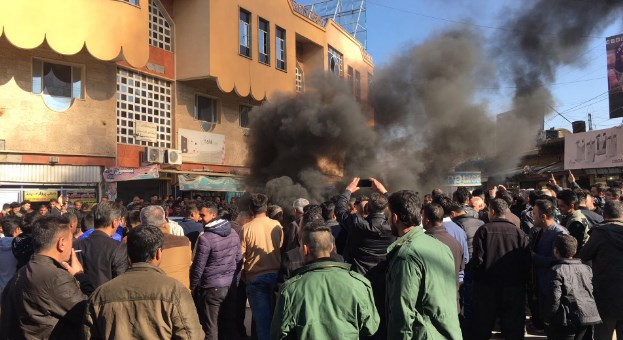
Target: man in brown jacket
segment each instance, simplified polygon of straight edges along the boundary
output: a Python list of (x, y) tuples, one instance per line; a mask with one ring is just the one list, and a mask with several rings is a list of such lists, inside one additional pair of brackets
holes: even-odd
[(158, 227), (142, 225), (131, 230), (127, 237), (128, 256), (132, 267), (125, 273), (99, 287), (92, 295), (88, 302), (84, 331), (87, 339), (203, 339), (204, 336), (190, 292), (186, 287), (176, 280), (167, 276), (162, 269), (158, 268), (163, 258), (164, 235)]
[(154, 226), (160, 229), (164, 235), (164, 243), (162, 249), (164, 255), (160, 267), (167, 275), (181, 282), (185, 287), (190, 288), (189, 274), (192, 258), (192, 253), (190, 240), (186, 237), (173, 235), (169, 232), (170, 228), (166, 219), (164, 210), (161, 206), (155, 205), (145, 207), (141, 211), (141, 224)]

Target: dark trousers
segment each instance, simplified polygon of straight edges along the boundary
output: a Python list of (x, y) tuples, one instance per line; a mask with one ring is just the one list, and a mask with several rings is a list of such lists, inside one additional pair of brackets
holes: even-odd
[[(235, 294), (227, 294), (231, 291), (235, 293), (235, 289), (229, 289), (229, 287), (217, 288), (203, 288), (197, 287), (195, 294), (195, 302), (197, 309), (200, 322), (204, 331), (206, 340), (231, 339), (224, 334), (220, 334), (231, 328), (231, 324), (228, 325), (227, 315), (232, 316), (232, 304)], [(223, 332), (218, 332), (220, 328)]]
[(589, 326), (584, 326), (576, 328), (572, 327), (568, 327), (556, 325), (548, 325), (545, 329), (548, 340), (582, 340)]
[(619, 320), (602, 316), (602, 323), (594, 326), (594, 339), (597, 340), (607, 339), (610, 340), (613, 338), (613, 334), (616, 330), (617, 339), (623, 339), (623, 320)]
[(239, 284), (236, 290), (236, 296), (234, 310), (235, 319), (234, 322), (234, 327), (238, 335), (243, 338), (247, 336), (247, 333), (244, 321), (245, 321), (246, 311), (247, 298), (246, 289), (246, 285), (244, 281), (240, 280)]
[(469, 327), (471, 335), (471, 339), (478, 340), (487, 340), (491, 338), (491, 334), (494, 327), (496, 318), (500, 317), (502, 334), (506, 340), (524, 339), (525, 308), (524, 310), (526, 290), (524, 286), (503, 287), (477, 281), (474, 281), (472, 295), (472, 307), (473, 312)]

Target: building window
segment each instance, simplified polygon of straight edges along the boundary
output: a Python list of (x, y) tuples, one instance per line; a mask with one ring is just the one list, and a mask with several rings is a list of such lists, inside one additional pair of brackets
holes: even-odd
[(218, 123), (217, 106), (217, 100), (212, 98), (198, 95), (196, 96), (195, 111), (195, 119), (203, 121), (209, 123)]
[(328, 63), (329, 71), (334, 74), (338, 76), (343, 76), (343, 56), (341, 53), (329, 46), (328, 49)]
[(252, 109), (252, 107), (247, 105), (240, 105), (239, 110), (239, 117), (240, 127), (244, 128), (248, 128), (249, 126), (249, 113)]
[(350, 92), (351, 91), (353, 91), (354, 87), (353, 70), (352, 66), (348, 66), (347, 69), (347, 80)]
[(244, 56), (251, 57), (251, 48), (250, 50), (251, 42), (251, 30), (250, 32), (251, 17), (250, 13), (246, 10), (240, 9), (239, 24), (239, 53)]
[(269, 22), (263, 19), (259, 19), (258, 43), (259, 45), (258, 47), (259, 61), (266, 64), (270, 65), (270, 39)]
[(297, 61), (296, 68), (296, 77), (295, 88), (296, 92), (302, 93), (304, 90), (304, 85), (303, 87), (304, 81), (304, 75), (303, 70), (300, 64)]
[(280, 27), (276, 27), (276, 67), (281, 70), (286, 70), (286, 31)]
[(42, 94), (54, 97), (84, 99), (84, 94), (83, 81), (82, 77), (83, 73), (82, 67), (64, 64), (60, 64), (34, 59), (33, 63), (32, 92), (36, 94)]
[(155, 0), (149, 0), (149, 42), (152, 46), (169, 51), (172, 51), (172, 32), (170, 24), (159, 7)]
[(355, 71), (354, 84), (354, 94), (356, 99), (359, 100), (360, 100), (361, 96), (361, 90), (360, 77), (360, 73), (359, 71)]
[[(122, 68), (117, 68), (117, 142), (122, 143), (167, 148), (172, 147), (171, 128), (172, 114), (171, 101), (172, 95), (170, 82)], [(137, 139), (136, 121), (146, 122), (154, 126), (157, 137), (157, 142), (151, 142)]]
[(138, 6), (139, 4), (139, 0), (121, 0), (124, 2), (134, 5)]

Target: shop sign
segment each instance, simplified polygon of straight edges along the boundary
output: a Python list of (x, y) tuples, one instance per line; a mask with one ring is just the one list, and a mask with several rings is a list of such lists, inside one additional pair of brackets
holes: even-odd
[(455, 172), (447, 176), (447, 181), (446, 186), (453, 186), (457, 187), (464, 186), (468, 187), (475, 186), (481, 186), (481, 172)]
[(154, 179), (159, 178), (159, 174), (157, 165), (152, 165), (148, 166), (135, 168), (118, 167), (106, 168), (103, 173), (104, 180), (107, 182), (111, 182), (126, 181), (137, 180)]
[(137, 140), (150, 142), (154, 143), (158, 143), (158, 125), (155, 123), (136, 120), (135, 123), (135, 139)]
[(66, 194), (67, 197), (70, 202), (74, 202), (78, 201), (84, 203), (97, 203), (96, 193), (95, 190), (68, 190), (67, 189)]
[(24, 200), (27, 200), (33, 202), (38, 202), (49, 201), (50, 199), (54, 199), (58, 198), (59, 195), (57, 190), (25, 190), (24, 193)]
[(179, 188), (183, 191), (188, 191), (192, 190), (197, 191), (209, 191), (232, 192), (240, 192), (244, 191), (244, 184), (240, 179), (228, 177), (217, 177), (199, 176), (179, 175)]

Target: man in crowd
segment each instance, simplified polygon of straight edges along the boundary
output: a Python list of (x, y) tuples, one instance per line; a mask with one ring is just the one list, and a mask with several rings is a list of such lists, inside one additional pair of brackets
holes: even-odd
[(282, 248), (282, 253), (289, 251), (299, 246), (299, 232), (301, 220), (304, 212), (304, 208), (309, 204), (309, 200), (302, 198), (298, 198), (293, 202), (293, 206), (294, 220), (283, 228), (284, 236), (284, 240)]
[(257, 336), (258, 340), (268, 340), (270, 336), (270, 325), (273, 313), (273, 303), (277, 274), (280, 268), (281, 258), (280, 250), (283, 242), (283, 232), (280, 224), (266, 216), (268, 197), (262, 194), (252, 194), (250, 198), (250, 209), (254, 219), (243, 226), (241, 248), (243, 260), (243, 277), (245, 278), (248, 298), (256, 324)]
[(370, 283), (366, 278), (350, 270), (350, 265), (332, 261), (330, 255), (334, 248), (331, 231), (321, 219), (304, 225), (302, 232), (302, 249), (305, 265), (297, 270), (294, 276), (283, 285), (280, 291), (271, 328), (271, 339), (307, 338), (312, 339), (357, 339), (361, 336), (369, 336), (375, 333), (379, 324), (379, 316), (374, 304)]
[(106, 201), (98, 204), (93, 211), (94, 217), (94, 231), (90, 236), (76, 241), (75, 248), (80, 251), (77, 256), (80, 259), (85, 271), (94, 287), (98, 287), (104, 283), (120, 275), (126, 271), (128, 266), (126, 245), (111, 238), (116, 232), (118, 227), (122, 222), (123, 207), (114, 202)]
[(595, 208), (593, 198), (589, 191), (581, 189), (575, 189), (574, 191), (578, 198), (578, 205), (577, 209), (581, 211), (582, 213), (587, 219), (589, 223), (589, 229), (603, 222), (603, 216), (595, 212)]
[(617, 201), (620, 200), (620, 199), (622, 192), (620, 188), (615, 187), (611, 187), (607, 189), (606, 188), (604, 199), (605, 197), (605, 201), (609, 201), (613, 200)]
[(328, 227), (332, 230), (332, 234), (334, 238), (335, 246), (336, 253), (341, 255), (343, 254), (347, 239), (347, 233), (337, 220), (335, 213), (335, 205), (332, 201), (328, 201), (321, 204), (322, 211), (322, 215)]
[(78, 218), (75, 213), (68, 212), (62, 215), (69, 221), (69, 226), (71, 231), (74, 236), (75, 239), (77, 239), (79, 235), (77, 236), (81, 230), (79, 227), (78, 222)]
[(336, 204), (335, 213), (337, 220), (345, 229), (348, 235), (348, 239), (344, 253), (344, 260), (352, 265), (352, 270), (364, 275), (379, 263), (385, 259), (387, 247), (395, 240), (385, 216), (385, 212), (387, 207), (387, 191), (381, 182), (371, 178), (372, 186), (376, 191), (371, 195), (367, 205), (365, 206), (366, 218), (360, 214), (350, 214), (348, 207), (348, 203), (351, 195), (360, 189), (358, 185), (360, 178), (356, 177), (346, 188), (344, 192), (339, 196)]
[(128, 271), (98, 288), (89, 299), (84, 327), (86, 338), (103, 339), (202, 339), (204, 336), (191, 295), (187, 288), (178, 281), (167, 276), (159, 266), (163, 258), (164, 235), (159, 227), (143, 225), (131, 230), (127, 237), (128, 255), (131, 266)]
[(75, 339), (79, 337), (80, 329), (84, 314), (87, 296), (93, 290), (86, 275), (82, 271), (82, 267), (72, 249), (73, 237), (66, 218), (50, 216), (38, 219), (31, 228), (35, 254), (27, 264), (19, 270), (2, 292), (2, 305), (0, 309), (0, 339)]
[(160, 205), (151, 205), (141, 209), (141, 224), (154, 226), (160, 229), (164, 235), (164, 243), (162, 247), (163, 257), (159, 264), (159, 266), (166, 275), (178, 280), (186, 287), (190, 287), (189, 276), (189, 272), (192, 259), (192, 253), (190, 241), (186, 236), (178, 236), (170, 234), (170, 228), (165, 216), (165, 211)]
[(469, 258), (471, 258), (473, 250), (473, 238), (476, 232), (485, 222), (480, 219), (468, 216), (465, 212), (464, 207), (458, 204), (453, 204), (450, 211), (451, 217), (452, 222), (456, 223), (465, 232), (467, 239), (467, 244), (468, 248)]
[(560, 211), (564, 218), (562, 223), (566, 228), (571, 236), (575, 237), (578, 242), (577, 247), (577, 253), (578, 255), (584, 245), (588, 239), (589, 222), (580, 209), (577, 209), (579, 201), (577, 195), (570, 189), (560, 191), (557, 195), (557, 204)]
[(18, 236), (21, 232), (19, 219), (12, 217), (5, 217), (0, 220), (0, 225), (3, 231), (4, 237), (0, 238), (0, 294), (17, 270), (17, 260), (12, 252), (12, 244), (14, 237)]
[(594, 199), (595, 205), (595, 212), (601, 215), (603, 211), (602, 210), (604, 206), (605, 200), (605, 192), (607, 188), (607, 186), (603, 183), (598, 183), (592, 186), (590, 191), (591, 195)]
[(48, 215), (48, 211), (49, 213), (47, 206), (45, 204), (41, 204), (38, 209), (38, 213), (40, 216), (44, 216)]
[(607, 201), (604, 206), (604, 213), (605, 223), (590, 230), (590, 238), (582, 250), (580, 256), (583, 261), (592, 261), (594, 294), (599, 313), (604, 323), (595, 325), (595, 340), (611, 340), (614, 330), (618, 339), (623, 339), (623, 297), (621, 290), (623, 283), (623, 203), (616, 201)]
[(458, 289), (459, 276), (459, 272), (464, 269), (464, 264), (463, 249), (461, 245), (453, 236), (449, 234), (447, 230), (442, 223), (444, 214), (443, 208), (439, 205), (435, 203), (432, 203), (423, 207), (423, 226), (426, 234), (431, 236), (446, 245), (451, 251), (453, 255), (455, 266), (455, 270), (457, 285)]
[(198, 207), (194, 204), (186, 205), (185, 212), (185, 216), (179, 224), (183, 229), (186, 237), (188, 237), (191, 242), (191, 248), (194, 249), (196, 241), (203, 229), (204, 224), (200, 222), (201, 218), (201, 213)]
[(469, 217), (478, 218), (478, 213), (469, 205), (470, 201), (470, 194), (466, 187), (460, 187), (452, 194), (453, 201), (460, 205), (465, 210), (465, 215)]
[[(432, 201), (437, 204), (442, 208), (443, 216), (442, 225), (453, 238), (458, 241), (462, 249), (463, 263), (466, 264), (469, 260), (469, 251), (466, 232), (458, 225), (452, 221), (451, 216), (453, 207), (456, 203), (451, 200), (448, 196), (442, 194), (438, 196)], [(464, 279), (464, 272), (462, 268), (459, 273), (459, 283), (463, 285)]]
[(22, 216), (28, 213), (32, 212), (31, 206), (31, 202), (29, 200), (25, 200), (21, 202), (21, 208), (20, 212), (22, 215)]
[(234, 335), (230, 334), (233, 314), (232, 310), (241, 266), (241, 251), (239, 235), (233, 230), (230, 221), (216, 218), (218, 211), (218, 205), (213, 202), (208, 202), (201, 208), (203, 220), (205, 224), (204, 232), (197, 240), (193, 261), (190, 271), (190, 288), (194, 295), (201, 324), (207, 339), (216, 340), (220, 338), (231, 339)]
[(500, 317), (502, 332), (506, 339), (523, 339), (525, 314), (524, 310), (526, 287), (530, 265), (530, 256), (526, 235), (513, 223), (506, 219), (506, 214), (509, 210), (505, 200), (497, 198), (490, 201), (488, 213), (490, 222), (485, 224), (479, 228), (474, 237), (473, 244), (473, 256), (467, 267), (473, 274), (473, 313), (469, 316), (467, 333), (475, 340), (485, 340), (490, 339), (496, 318)]
[(49, 211), (48, 213), (52, 216), (60, 216), (62, 215), (61, 210), (61, 205), (58, 200), (59, 199), (53, 198), (49, 200)]
[(20, 218), (23, 216), (21, 212), (21, 205), (17, 202), (12, 202), (10, 205), (10, 210), (8, 215), (10, 216), (14, 216)]
[(462, 339), (456, 307), (456, 280), (454, 259), (450, 249), (434, 238), (427, 236), (421, 226), (420, 201), (416, 193), (409, 191), (399, 191), (391, 195), (388, 200), (390, 215), (389, 219), (392, 232), (398, 238), (388, 249), (387, 290), (386, 297), (388, 328), (388, 339), (410, 339), (414, 338), (427, 339)]

